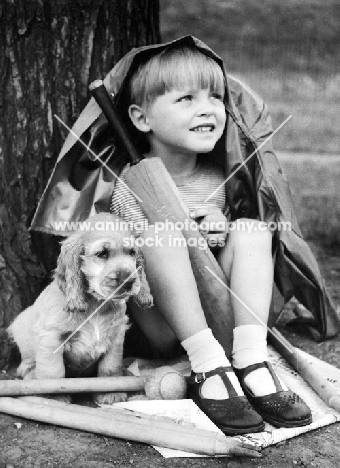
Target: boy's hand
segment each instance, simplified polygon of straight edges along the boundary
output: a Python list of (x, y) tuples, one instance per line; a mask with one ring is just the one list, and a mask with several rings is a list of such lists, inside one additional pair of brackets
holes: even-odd
[(225, 240), (228, 234), (228, 223), (227, 219), (219, 208), (216, 206), (210, 205), (212, 206), (207, 206), (197, 207), (194, 209), (190, 210), (190, 218), (195, 219), (199, 226), (200, 232), (203, 234), (211, 248), (217, 247), (221, 247), (225, 245)]

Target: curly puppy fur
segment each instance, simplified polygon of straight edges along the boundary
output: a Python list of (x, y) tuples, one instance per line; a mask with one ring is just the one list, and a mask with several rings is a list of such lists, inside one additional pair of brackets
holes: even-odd
[[(126, 310), (126, 303), (130, 298), (143, 307), (151, 307), (152, 299), (144, 271), (144, 260), (140, 251), (134, 247), (130, 232), (114, 228), (118, 219), (108, 214), (101, 213), (90, 218), (87, 222), (88, 230), (75, 232), (63, 242), (53, 281), (40, 295), (32, 306), (21, 312), (8, 329), (9, 334), (19, 347), (22, 361), (17, 371), (18, 375), (25, 379), (47, 379), (89, 375), (96, 368), (98, 376), (122, 375), (123, 342), (128, 325)], [(96, 402), (109, 404), (126, 400), (126, 393), (113, 392), (93, 395)], [(55, 351), (74, 332), (76, 333), (56, 353)], [(58, 397), (65, 400), (71, 400), (67, 395)]]

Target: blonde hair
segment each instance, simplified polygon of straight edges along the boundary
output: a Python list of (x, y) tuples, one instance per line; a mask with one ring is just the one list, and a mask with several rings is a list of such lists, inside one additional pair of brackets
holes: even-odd
[(152, 57), (145, 63), (141, 64), (131, 78), (129, 87), (130, 103), (139, 105), (150, 104), (158, 97), (173, 89), (180, 89), (188, 87), (192, 87), (202, 89), (209, 89), (223, 96), (224, 96), (225, 82), (224, 76), (221, 68), (215, 60), (194, 48), (186, 47), (169, 47), (158, 54)]

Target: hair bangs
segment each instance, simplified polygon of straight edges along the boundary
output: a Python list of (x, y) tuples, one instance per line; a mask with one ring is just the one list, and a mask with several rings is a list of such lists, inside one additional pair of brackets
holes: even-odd
[(130, 89), (131, 101), (139, 105), (146, 103), (150, 104), (159, 96), (174, 89), (186, 89), (190, 88), (199, 89), (208, 89), (223, 96), (225, 88), (225, 82), (223, 73), (221, 68), (214, 59), (200, 52), (196, 49), (187, 48), (170, 48), (153, 57), (139, 68), (131, 80)]

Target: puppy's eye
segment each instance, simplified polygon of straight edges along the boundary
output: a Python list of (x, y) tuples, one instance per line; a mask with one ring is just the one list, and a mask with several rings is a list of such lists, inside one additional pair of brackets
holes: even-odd
[(109, 254), (108, 250), (105, 249), (101, 251), (96, 253), (96, 257), (97, 257), (101, 259), (108, 259)]
[(130, 254), (128, 255), (135, 256), (137, 255), (137, 250), (134, 248), (130, 248), (128, 253)]

